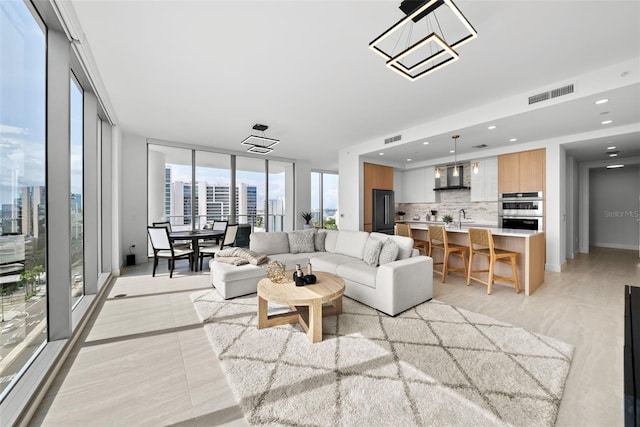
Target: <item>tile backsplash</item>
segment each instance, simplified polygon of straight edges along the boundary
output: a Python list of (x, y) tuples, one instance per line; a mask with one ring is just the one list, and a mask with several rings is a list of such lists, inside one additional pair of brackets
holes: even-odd
[(396, 204), (396, 212), (401, 211), (405, 212), (404, 220), (410, 220), (417, 216), (421, 220), (425, 220), (426, 216), (430, 214), (430, 210), (437, 210), (437, 220), (439, 221), (443, 215), (448, 214), (453, 215), (454, 221), (458, 221), (458, 213), (460, 209), (464, 209), (466, 213), (467, 219), (471, 219), (477, 224), (497, 226), (498, 220), (498, 202), (470, 202), (470, 190), (453, 190), (440, 192), (440, 202), (428, 203), (400, 203)]

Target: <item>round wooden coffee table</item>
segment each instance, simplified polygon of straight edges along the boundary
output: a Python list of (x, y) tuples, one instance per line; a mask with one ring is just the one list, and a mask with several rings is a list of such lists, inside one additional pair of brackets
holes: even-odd
[[(268, 277), (259, 281), (257, 286), (258, 304), (258, 329), (293, 323), (299, 323), (312, 343), (322, 342), (322, 318), (326, 316), (340, 314), (342, 310), (342, 297), (345, 286), (343, 279), (331, 273), (316, 271), (317, 282), (312, 285), (296, 286), (293, 281), (281, 284), (273, 283)], [(288, 305), (292, 311), (268, 316), (268, 302)], [(287, 272), (287, 277), (291, 277), (294, 272)], [(327, 306), (322, 305), (329, 302)]]

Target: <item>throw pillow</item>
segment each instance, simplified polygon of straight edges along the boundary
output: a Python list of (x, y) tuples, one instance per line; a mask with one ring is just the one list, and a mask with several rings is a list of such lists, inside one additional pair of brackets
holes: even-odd
[(315, 251), (320, 252), (324, 252), (326, 251), (325, 246), (325, 241), (327, 234), (328, 233), (322, 232), (318, 232), (314, 234), (314, 243)]
[(369, 237), (365, 246), (364, 250), (363, 261), (369, 265), (374, 266), (378, 265), (380, 253), (383, 245), (383, 241), (375, 238)]
[(379, 257), (379, 264), (381, 265), (395, 261), (398, 257), (399, 249), (398, 245), (391, 239), (387, 239), (382, 246)]
[(314, 240), (314, 234), (313, 229), (309, 231), (296, 231), (288, 232), (289, 248), (289, 252), (293, 254), (300, 253), (313, 252), (315, 251)]

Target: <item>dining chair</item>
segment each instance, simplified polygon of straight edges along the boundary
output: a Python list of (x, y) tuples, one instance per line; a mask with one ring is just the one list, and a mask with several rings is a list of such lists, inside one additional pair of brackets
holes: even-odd
[(429, 242), (422, 240), (415, 239), (412, 232), (411, 228), (409, 224), (399, 223), (395, 225), (395, 234), (400, 236), (411, 237), (414, 241), (414, 247), (420, 251), (424, 252), (424, 255), (427, 255), (429, 251), (428, 248)]
[[(519, 253), (495, 248), (494, 241), (491, 230), (486, 229), (468, 228), (469, 240), (469, 248), (470, 252), (469, 261), (469, 266), (467, 278), (467, 285), (473, 280), (488, 286), (487, 295), (492, 293), (493, 284), (496, 280), (514, 283), (516, 293), (520, 293), (520, 288), (517, 271), (516, 259)], [(512, 271), (512, 277), (498, 276), (495, 272), (495, 267), (498, 263), (510, 264)], [(474, 256), (485, 256), (488, 260), (488, 269), (477, 270), (473, 270), (473, 262)], [(486, 281), (479, 277), (474, 275), (474, 273), (488, 273), (488, 277)]]
[[(191, 242), (186, 240), (175, 240), (172, 242), (175, 249), (191, 249)], [(171, 233), (172, 231), (172, 227), (170, 222), (168, 221), (162, 221), (158, 222), (154, 222), (151, 224), (155, 227), (163, 227), (167, 228), (168, 232)]]
[[(219, 242), (222, 236), (220, 236), (213, 239), (199, 240), (199, 246), (200, 248), (219, 245)], [(228, 224), (228, 220), (215, 220), (211, 226), (212, 230), (224, 231)]]
[[(442, 277), (442, 283), (445, 283), (446, 277), (449, 272), (454, 272), (459, 271), (464, 272), (464, 278), (466, 279), (468, 275), (467, 268), (467, 256), (469, 249), (468, 247), (452, 243), (449, 243), (446, 229), (442, 226), (434, 225), (429, 225), (429, 241), (430, 247), (429, 256), (433, 258), (433, 253), (435, 249), (443, 252), (443, 262), (434, 262), (434, 267), (437, 265), (442, 265), (442, 269), (439, 271), (434, 268), (433, 271), (441, 275)], [(462, 260), (463, 267), (459, 267), (453, 268), (449, 267), (449, 260), (451, 255), (458, 257)]]
[(168, 259), (170, 274), (171, 279), (175, 265), (175, 261), (181, 259), (189, 259), (189, 266), (192, 270), (195, 261), (194, 258), (194, 251), (191, 249), (180, 249), (175, 247), (169, 237), (169, 229), (165, 226), (148, 226), (148, 233), (154, 254), (153, 268), (152, 277), (155, 277), (155, 274), (159, 259), (162, 258)]
[(204, 257), (213, 257), (216, 252), (223, 249), (226, 246), (231, 246), (234, 244), (239, 226), (238, 224), (227, 224), (225, 230), (224, 237), (220, 245), (213, 246), (207, 246), (200, 248), (199, 255), (200, 270), (202, 270)]

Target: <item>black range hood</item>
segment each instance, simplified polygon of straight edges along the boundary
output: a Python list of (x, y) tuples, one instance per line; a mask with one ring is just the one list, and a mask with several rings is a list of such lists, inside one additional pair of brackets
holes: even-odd
[(448, 166), (445, 168), (446, 172), (446, 177), (444, 180), (443, 177), (435, 179), (436, 186), (433, 191), (461, 190), (466, 189), (470, 189), (470, 187), (464, 185), (464, 169), (463, 165), (459, 164), (458, 165), (459, 176), (453, 176), (454, 166)]

